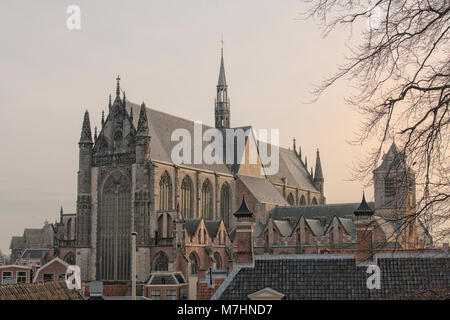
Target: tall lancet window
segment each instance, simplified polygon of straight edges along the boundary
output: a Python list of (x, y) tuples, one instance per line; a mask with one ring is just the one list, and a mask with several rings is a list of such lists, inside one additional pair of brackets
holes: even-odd
[(193, 202), (193, 192), (192, 181), (189, 176), (186, 176), (183, 180), (181, 186), (181, 213), (184, 218), (193, 218), (193, 210), (192, 206)]
[(130, 280), (131, 246), (130, 238), (131, 228), (131, 188), (129, 179), (121, 172), (117, 170), (107, 177), (99, 196), (99, 212), (97, 224), (97, 278), (100, 280)]
[(229, 228), (230, 220), (230, 198), (231, 200), (230, 192), (231, 194), (229, 185), (226, 182), (222, 187), (221, 191), (220, 210), (220, 217), (224, 222), (227, 228), (228, 226)]
[(203, 183), (202, 190), (201, 202), (202, 204), (202, 209), (201, 214), (202, 212), (202, 217), (206, 220), (213, 220), (212, 195), (212, 189), (210, 181), (208, 179)]
[(170, 210), (171, 208), (171, 182), (170, 177), (167, 171), (166, 170), (162, 176), (161, 176), (159, 185), (160, 189), (160, 197), (159, 210), (165, 211), (166, 210)]
[(292, 194), (293, 193), (289, 193), (288, 198), (287, 196), (287, 201), (291, 206), (294, 205), (294, 198)]

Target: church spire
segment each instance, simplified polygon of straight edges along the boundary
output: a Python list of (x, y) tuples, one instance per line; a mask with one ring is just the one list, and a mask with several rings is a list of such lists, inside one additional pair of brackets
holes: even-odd
[(224, 63), (223, 46), (223, 41), (222, 39), (221, 58), (221, 62), (219, 76), (218, 82), (218, 86), (226, 87), (227, 86), (226, 82), (225, 71)]
[(149, 130), (148, 125), (147, 114), (145, 104), (146, 103), (142, 102), (139, 117), (137, 131), (137, 135), (140, 136), (149, 136)]
[(321, 166), (320, 156), (319, 149), (317, 149), (316, 161), (315, 172), (314, 179), (315, 181), (324, 180), (324, 179)]
[(314, 179), (314, 183), (320, 192), (321, 196), (320, 197), (320, 204), (324, 204), (325, 202), (324, 189), (324, 179), (321, 164), (319, 149), (317, 149), (316, 158), (315, 172)]
[(120, 79), (121, 81), (119, 74), (116, 79), (117, 80), (116, 91), (116, 97), (119, 97), (120, 95)]
[(84, 117), (81, 133), (80, 141), (78, 142), (83, 143), (92, 143), (92, 137), (90, 124), (89, 115), (88, 111), (86, 110)]
[(222, 39), (221, 57), (221, 61), (218, 82), (216, 91), (215, 108), (215, 128), (230, 128), (230, 110), (228, 94), (227, 90), (228, 90), (226, 81), (225, 72), (224, 62), (223, 47), (223, 41)]

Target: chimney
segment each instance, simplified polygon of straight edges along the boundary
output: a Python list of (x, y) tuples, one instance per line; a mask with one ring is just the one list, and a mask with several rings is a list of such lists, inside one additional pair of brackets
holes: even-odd
[(237, 220), (236, 227), (236, 239), (237, 243), (236, 264), (249, 264), (253, 262), (253, 257), (254, 253), (253, 246), (253, 236), (254, 218), (254, 214), (248, 208), (246, 204), (244, 196), (240, 207), (234, 214)]
[(373, 223), (374, 225), (373, 217), (374, 211), (368, 205), (365, 199), (365, 196), (363, 192), (363, 197), (361, 202), (358, 208), (354, 212), (355, 218), (354, 222), (356, 227), (356, 239), (357, 243), (356, 258), (357, 262), (373, 261)]

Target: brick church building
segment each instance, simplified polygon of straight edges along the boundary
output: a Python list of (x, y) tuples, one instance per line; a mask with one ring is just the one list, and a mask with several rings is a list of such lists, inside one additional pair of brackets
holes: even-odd
[[(106, 113), (102, 112), (102, 118), (99, 130), (95, 127), (93, 136), (88, 110), (84, 115), (79, 144), (79, 163), (76, 214), (61, 214), (60, 221), (53, 224), (54, 239), (50, 246), (55, 249), (55, 255), (67, 262), (80, 266), (83, 282), (99, 280), (107, 284), (129, 284), (131, 275), (131, 232), (137, 232), (137, 282), (151, 286), (156, 276), (164, 274), (181, 283), (177, 294), (170, 293), (170, 297), (196, 299), (202, 280), (215, 271), (225, 273), (232, 270), (236, 263), (236, 240), (239, 236), (234, 215), (244, 199), (249, 210), (254, 213), (255, 229), (253, 233), (255, 254), (322, 253), (326, 250), (354, 249), (356, 236), (353, 215), (359, 204), (327, 205), (324, 190), (324, 178), (319, 150), (316, 155), (315, 170), (308, 170), (307, 158), (303, 158), (294, 138), (293, 149), (279, 147), (279, 168), (276, 174), (266, 174), (265, 167), (258, 151), (262, 145), (251, 132), (252, 126), (232, 128), (231, 123), (231, 110), (222, 49), (220, 68), (214, 107), (215, 127), (222, 131), (245, 132), (244, 153), (230, 164), (175, 164), (170, 156), (176, 143), (171, 136), (176, 129), (182, 129), (194, 136), (195, 122), (148, 107), (144, 103), (137, 105), (127, 99), (117, 78), (115, 98), (110, 97)], [(398, 160), (398, 153), (394, 143), (375, 175), (375, 203), (366, 204), (383, 220), (376, 234), (380, 247), (418, 248), (432, 243), (424, 227), (414, 222), (406, 235), (388, 216), (392, 217), (392, 211), (405, 216), (415, 208), (415, 185), (413, 179), (406, 192), (396, 192), (392, 172), (407, 172), (412, 178), (414, 173), (406, 167), (404, 159)], [(20, 237), (15, 237), (10, 250), (24, 250)], [(257, 163), (248, 161), (247, 153), (257, 150)], [(394, 200), (396, 194), (407, 194), (407, 201), (399, 202)], [(403, 238), (392, 238), (390, 233), (401, 233)], [(202, 133), (212, 127), (202, 124)], [(203, 149), (208, 144), (203, 140)], [(228, 152), (224, 144), (224, 155)]]

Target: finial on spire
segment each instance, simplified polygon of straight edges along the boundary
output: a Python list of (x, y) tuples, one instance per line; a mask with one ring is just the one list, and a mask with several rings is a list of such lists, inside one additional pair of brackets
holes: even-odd
[(133, 108), (131, 104), (130, 109), (130, 119), (132, 123), (133, 121)]
[(116, 95), (117, 97), (120, 96), (120, 79), (121, 81), (119, 74), (116, 79), (117, 80)]
[(296, 152), (296, 139), (294, 136), (293, 141), (293, 151)]
[(105, 123), (104, 114), (104, 110), (102, 110), (102, 116), (101, 120), (102, 128), (103, 128)]
[(126, 95), (124, 90), (123, 92), (123, 103), (124, 109), (126, 106)]
[(109, 105), (109, 110), (111, 110), (112, 105), (112, 101), (111, 94), (109, 96), (109, 102), (108, 107)]
[(97, 126), (95, 126), (94, 131), (94, 142), (97, 141)]

